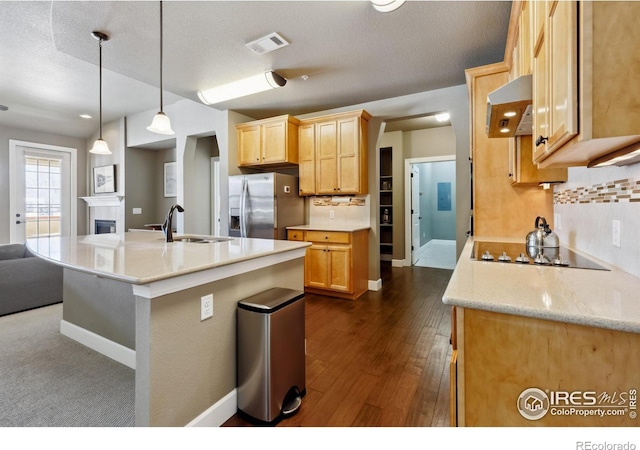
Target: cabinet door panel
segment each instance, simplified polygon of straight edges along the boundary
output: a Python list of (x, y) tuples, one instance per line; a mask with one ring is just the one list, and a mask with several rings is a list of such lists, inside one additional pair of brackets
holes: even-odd
[(336, 290), (341, 290), (347, 292), (351, 292), (351, 249), (347, 246), (328, 246), (330, 262), (330, 273), (329, 288)]
[(533, 159), (537, 162), (545, 157), (547, 144), (543, 143), (536, 144), (536, 140), (541, 137), (548, 138), (549, 134), (548, 123), (548, 97), (546, 87), (546, 72), (547, 68), (545, 35), (543, 34), (536, 47), (534, 57), (533, 86), (533, 116), (534, 132), (533, 136), (534, 142), (534, 148)]
[(248, 127), (238, 130), (238, 138), (239, 160), (239, 165), (251, 165), (260, 163), (260, 152), (261, 136), (260, 125), (255, 125), (257, 126)]
[(338, 144), (337, 148), (338, 156), (338, 191), (343, 194), (354, 193), (358, 193), (360, 189), (359, 141), (358, 117), (338, 121)]
[(285, 122), (280, 122), (278, 123), (270, 123), (262, 125), (262, 141), (263, 145), (262, 150), (262, 162), (267, 163), (282, 162), (286, 160), (286, 140), (287, 130)]
[(316, 191), (315, 174), (316, 170), (315, 165), (315, 124), (304, 124), (299, 126), (299, 187), (300, 195), (313, 195)]
[(319, 288), (328, 288), (328, 282), (329, 258), (329, 253), (326, 246), (313, 245), (307, 249), (305, 260), (305, 286)]
[(336, 121), (318, 123), (316, 127), (316, 194), (335, 194), (337, 186), (336, 154), (337, 142), (337, 126)]
[(577, 134), (577, 16), (576, 3), (567, 1), (554, 2), (548, 18), (548, 27), (549, 103), (550, 107), (548, 120), (550, 125), (549, 141), (546, 146), (550, 154)]

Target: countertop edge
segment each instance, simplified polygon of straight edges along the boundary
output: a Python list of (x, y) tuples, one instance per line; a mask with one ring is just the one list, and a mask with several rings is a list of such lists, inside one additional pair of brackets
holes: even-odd
[[(104, 271), (73, 261), (65, 261), (63, 257), (57, 259), (38, 250), (31, 245), (28, 239), (26, 244), (30, 251), (37, 257), (64, 268), (107, 279), (119, 281), (134, 285), (146, 285), (172, 279), (191, 275), (191, 274), (213, 270), (247, 262), (252, 260), (268, 258), (272, 256), (276, 257), (284, 253), (293, 252), (303, 250), (312, 243), (301, 241), (289, 241), (285, 240), (281, 241), (285, 246), (234, 257), (223, 261), (214, 261), (201, 264), (197, 266), (189, 267), (175, 270), (169, 273), (161, 273), (138, 277), (120, 273)], [(79, 236), (80, 239), (87, 236)], [(189, 244), (192, 245), (202, 245), (200, 244)]]
[[(516, 276), (518, 268), (514, 267), (513, 272), (505, 273), (509, 269), (502, 265), (488, 266), (470, 259), (474, 239), (473, 235), (467, 240), (451, 278), (442, 298), (442, 302), (446, 305), (551, 321), (632, 333), (640, 333), (640, 320), (636, 319), (640, 310), (640, 304), (636, 305), (632, 292), (640, 291), (640, 279), (609, 265), (607, 272), (593, 271), (586, 269), (557, 269), (567, 271), (559, 286), (545, 279), (546, 285), (520, 286), (506, 275), (512, 274)], [(591, 279), (600, 279), (594, 283), (601, 284), (606, 277), (611, 290), (619, 290), (619, 304), (603, 302), (611, 301), (598, 293), (589, 298), (591, 292), (583, 292)], [(527, 299), (520, 304), (516, 300), (521, 289), (537, 289), (534, 294), (543, 296), (546, 292), (560, 302), (552, 302), (550, 306), (533, 306), (525, 304)], [(477, 241), (505, 240), (480, 237)], [(536, 281), (540, 281), (540, 274), (532, 272), (531, 279), (539, 277)], [(624, 311), (630, 311), (632, 316), (628, 321)], [(581, 308), (590, 312), (585, 313), (575, 312)], [(495, 280), (491, 278), (495, 269)], [(613, 308), (621, 308), (620, 312)], [(495, 286), (500, 282), (500, 288)], [(504, 291), (505, 295), (499, 295)]]
[(291, 226), (287, 227), (287, 230), (313, 231), (324, 231), (347, 232), (355, 232), (365, 230), (369, 230), (372, 228), (368, 225), (341, 226), (321, 225), (301, 225), (297, 226)]

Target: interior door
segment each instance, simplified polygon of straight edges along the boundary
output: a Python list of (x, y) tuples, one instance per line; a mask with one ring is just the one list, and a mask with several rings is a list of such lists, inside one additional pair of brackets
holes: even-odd
[(29, 238), (47, 236), (68, 236), (77, 234), (76, 186), (75, 182), (76, 164), (76, 149), (17, 141), (10, 141), (10, 243), (22, 243)]
[(420, 247), (420, 188), (420, 173), (418, 169), (414, 164), (411, 167), (411, 234), (412, 232), (411, 240), (412, 244), (411, 259), (411, 265), (415, 264), (418, 258), (417, 254)]

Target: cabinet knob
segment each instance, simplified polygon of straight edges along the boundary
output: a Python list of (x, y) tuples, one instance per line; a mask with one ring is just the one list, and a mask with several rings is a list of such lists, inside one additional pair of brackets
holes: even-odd
[(535, 142), (536, 146), (537, 147), (544, 143), (548, 141), (548, 137), (543, 137), (541, 134), (536, 140)]
[(510, 173), (508, 175), (509, 178), (513, 177), (513, 175), (514, 174)]

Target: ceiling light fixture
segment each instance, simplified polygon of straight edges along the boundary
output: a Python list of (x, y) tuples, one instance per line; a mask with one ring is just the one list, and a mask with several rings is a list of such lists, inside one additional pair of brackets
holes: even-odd
[(163, 2), (160, 0), (160, 111), (155, 115), (151, 124), (147, 129), (152, 132), (164, 135), (173, 135), (176, 133), (172, 130), (169, 117), (163, 112), (163, 80), (162, 76), (163, 58)]
[(380, 12), (391, 12), (396, 10), (404, 4), (406, 0), (370, 0), (376, 10)]
[(263, 73), (240, 80), (213, 88), (202, 91), (198, 91), (198, 96), (203, 103), (208, 105), (220, 103), (228, 100), (241, 97), (271, 89), (282, 87), (286, 84), (287, 80), (278, 74), (272, 71), (268, 71)]
[(449, 120), (450, 118), (450, 117), (449, 113), (445, 112), (444, 113), (440, 113), (435, 115), (436, 120), (439, 122), (445, 122)]
[(99, 41), (99, 66), (100, 70), (99, 85), (99, 137), (94, 143), (93, 147), (90, 151), (90, 153), (104, 155), (109, 155), (111, 152), (106, 142), (102, 137), (102, 43), (109, 40), (109, 36), (107, 34), (97, 31), (93, 31), (92, 36)]

